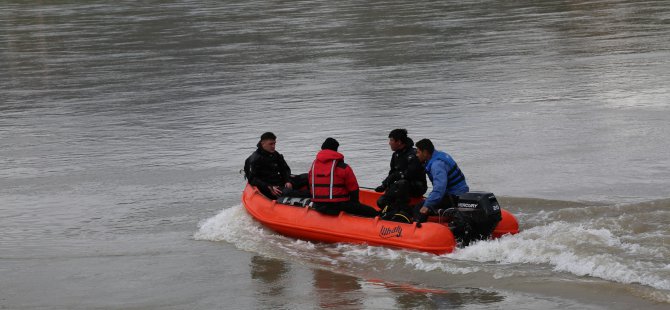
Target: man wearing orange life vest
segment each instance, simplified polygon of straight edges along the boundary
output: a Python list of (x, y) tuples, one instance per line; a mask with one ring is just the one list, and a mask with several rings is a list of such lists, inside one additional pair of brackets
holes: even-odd
[(360, 204), (359, 199), (359, 187), (355, 176), (351, 167), (344, 162), (344, 156), (337, 151), (339, 144), (335, 139), (328, 137), (321, 146), (321, 150), (317, 155), (308, 174), (309, 186), (312, 197), (313, 207), (318, 212), (331, 215), (337, 215), (341, 211), (362, 216), (371, 217), (378, 215), (378, 211), (371, 207)]

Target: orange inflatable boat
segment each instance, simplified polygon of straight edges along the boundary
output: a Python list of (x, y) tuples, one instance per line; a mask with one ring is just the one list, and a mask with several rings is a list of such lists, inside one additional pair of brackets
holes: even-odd
[[(242, 203), (250, 215), (267, 227), (281, 234), (299, 239), (332, 243), (339, 242), (409, 249), (440, 254), (452, 252), (457, 244), (456, 240), (449, 227), (445, 224), (438, 223), (436, 218), (432, 218), (427, 222), (417, 227), (416, 223), (409, 224), (382, 220), (378, 217), (368, 218), (352, 215), (341, 212), (338, 216), (324, 215), (308, 207), (285, 204), (267, 198), (255, 188), (247, 184), (242, 196)], [(491, 235), (496, 238), (506, 234), (514, 234), (518, 232), (518, 224), (514, 216), (502, 209), (502, 218)], [(376, 201), (381, 194), (368, 189), (360, 189), (360, 199), (361, 203), (372, 206), (376, 205)]]

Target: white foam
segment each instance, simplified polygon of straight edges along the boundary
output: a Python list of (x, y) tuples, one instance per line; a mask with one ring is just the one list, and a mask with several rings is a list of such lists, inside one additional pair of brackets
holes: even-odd
[(628, 248), (635, 249), (622, 241), (605, 229), (589, 229), (579, 225), (569, 224), (565, 222), (556, 222), (543, 226), (534, 227), (515, 235), (489, 241), (479, 242), (448, 255), (450, 258), (462, 260), (484, 262), (496, 262), (506, 264), (550, 264), (555, 271), (567, 272), (580, 276), (592, 276), (607, 280), (628, 284), (637, 283), (664, 290), (670, 290), (670, 279), (657, 275), (663, 268), (657, 263), (649, 261), (640, 261), (639, 256), (631, 258), (621, 254)]
[[(518, 234), (493, 240), (476, 242), (467, 247), (442, 256), (405, 250), (363, 245), (344, 244), (328, 245), (318, 245), (310, 242), (284, 237), (264, 228), (250, 217), (240, 204), (223, 210), (218, 214), (201, 222), (194, 238), (198, 240), (225, 241), (233, 244), (240, 249), (262, 253), (273, 256), (290, 257), (325, 265), (343, 265), (356, 264), (363, 266), (386, 261), (385, 268), (395, 268), (398, 264), (414, 270), (429, 271), (440, 271), (451, 274), (466, 274), (482, 271), (491, 273), (494, 278), (510, 277), (520, 272), (531, 273), (538, 272), (537, 268), (528, 269), (520, 266), (524, 264), (549, 265), (554, 271), (570, 273), (579, 276), (589, 276), (626, 284), (639, 284), (663, 291), (664, 297), (670, 289), (670, 267), (664, 257), (639, 255), (642, 253), (658, 253), (639, 244), (625, 242), (606, 228), (592, 228), (588, 225), (559, 221), (526, 229)], [(500, 268), (504, 265), (513, 265), (513, 268)]]
[(250, 251), (256, 250), (262, 242), (267, 233), (262, 227), (251, 219), (241, 205), (237, 205), (229, 208), (224, 209), (216, 215), (200, 222), (198, 231), (194, 233), (194, 239), (198, 240), (219, 241), (226, 241), (233, 244), (240, 249)]
[(224, 209), (214, 216), (200, 222), (198, 231), (193, 234), (194, 240), (224, 241), (232, 244), (242, 250), (250, 251), (260, 253), (274, 257), (285, 257), (289, 256), (320, 261), (329, 264), (333, 264), (337, 261), (324, 255), (319, 254), (314, 243), (307, 241), (285, 237), (265, 228), (251, 217), (241, 204), (228, 208)]
[(482, 269), (478, 267), (460, 267), (454, 262), (445, 261), (444, 258), (440, 259), (433, 258), (411, 257), (407, 257), (405, 263), (405, 264), (413, 267), (418, 270), (426, 271), (430, 271), (439, 270), (451, 274), (467, 274), (476, 272)]
[[(383, 247), (354, 245), (340, 244), (336, 249), (346, 256), (346, 261), (355, 261), (359, 263), (367, 263), (373, 259), (397, 263), (415, 270), (428, 271), (432, 271), (437, 270), (452, 274), (466, 274), (476, 272), (481, 269), (477, 267), (467, 266), (459, 266), (459, 262), (440, 256), (429, 253)], [(393, 267), (392, 264), (389, 268)]]

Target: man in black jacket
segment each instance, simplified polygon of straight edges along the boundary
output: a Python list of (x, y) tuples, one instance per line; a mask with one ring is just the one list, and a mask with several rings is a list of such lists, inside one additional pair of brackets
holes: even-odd
[(411, 222), (410, 217), (409, 202), (411, 197), (421, 197), (426, 192), (427, 188), (426, 174), (424, 168), (417, 157), (415, 148), (413, 147), (414, 143), (407, 135), (407, 129), (394, 129), (389, 134), (389, 145), (392, 151), (394, 151), (390, 164), (390, 170), (388, 176), (383, 180), (381, 185), (374, 190), (378, 192), (386, 192), (378, 199), (377, 204), (382, 210), (382, 219)]
[(266, 196), (271, 199), (275, 199), (282, 194), (283, 190), (291, 190), (294, 185), (290, 182), (291, 174), (291, 170), (281, 154), (275, 150), (276, 142), (276, 136), (271, 132), (266, 132), (261, 135), (260, 140), (257, 145), (257, 150), (252, 153), (245, 161), (244, 169), (245, 175), (250, 185), (255, 186)]

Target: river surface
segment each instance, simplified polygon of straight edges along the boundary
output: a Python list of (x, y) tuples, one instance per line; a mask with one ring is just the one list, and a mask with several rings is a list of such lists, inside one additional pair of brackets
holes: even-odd
[[(0, 1), (0, 309), (378, 309), (401, 308), (447, 309), (668, 309), (670, 301), (670, 1), (595, 0), (591, 1), (253, 1), (9, 1)], [(325, 137), (335, 137), (363, 187), (376, 187), (387, 172), (391, 153), (386, 141), (389, 130), (406, 127), (414, 141), (427, 137), (457, 160), (473, 190), (493, 191), (521, 223), (521, 234), (483, 242), (441, 256), (379, 247), (321, 244), (286, 238), (262, 227), (249, 216), (239, 202), (245, 182), (239, 172), (262, 132), (273, 131), (278, 137), (278, 148), (295, 173), (306, 172)]]

